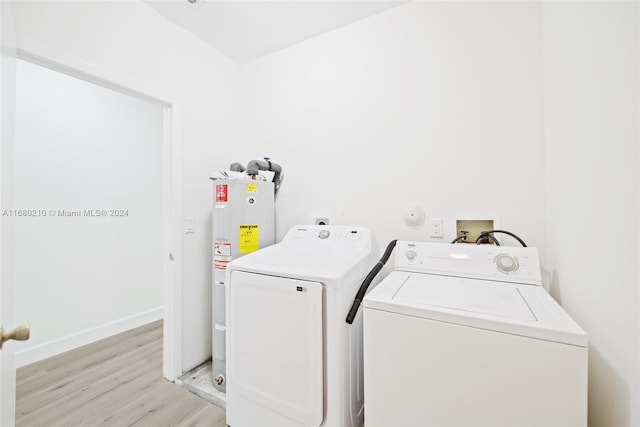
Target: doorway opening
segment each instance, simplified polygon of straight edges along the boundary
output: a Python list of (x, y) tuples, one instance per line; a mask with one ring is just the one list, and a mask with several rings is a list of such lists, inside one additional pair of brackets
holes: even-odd
[(64, 64), (19, 51), (17, 65), (16, 149), (15, 158), (15, 203), (17, 219), (15, 233), (16, 316), (32, 322), (32, 345), (15, 354), (17, 365), (22, 366), (164, 317), (163, 373), (172, 381), (180, 374), (180, 347), (166, 344), (177, 340), (173, 321), (179, 301), (172, 300), (179, 271), (174, 261), (180, 258), (180, 230), (175, 227), (179, 213), (179, 168), (176, 164), (175, 105)]

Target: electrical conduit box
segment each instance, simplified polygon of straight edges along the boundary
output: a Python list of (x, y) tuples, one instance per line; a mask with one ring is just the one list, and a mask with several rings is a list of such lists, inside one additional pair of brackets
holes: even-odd
[(241, 256), (271, 245), (275, 242), (274, 231), (275, 227), (274, 208), (275, 200), (274, 183), (262, 180), (255, 180), (246, 175), (238, 178), (212, 178), (214, 185), (214, 198), (212, 219), (213, 263), (213, 287), (212, 291), (213, 303), (213, 327), (212, 374), (215, 388), (222, 392), (226, 392), (226, 370), (225, 349), (226, 345), (225, 274), (228, 262)]

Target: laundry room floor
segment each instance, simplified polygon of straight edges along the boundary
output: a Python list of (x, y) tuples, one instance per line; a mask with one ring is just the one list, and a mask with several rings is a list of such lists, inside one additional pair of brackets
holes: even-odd
[(176, 384), (179, 384), (186, 389), (205, 400), (221, 408), (226, 409), (226, 395), (214, 388), (212, 374), (212, 361), (209, 360), (188, 372), (176, 380)]
[(211, 427), (226, 427), (225, 410), (213, 405), (162, 377), (162, 321), (158, 321), (17, 369), (16, 427), (37, 426), (111, 426), (115, 427), (138, 426), (158, 427), (156, 426), (179, 427), (199, 425)]

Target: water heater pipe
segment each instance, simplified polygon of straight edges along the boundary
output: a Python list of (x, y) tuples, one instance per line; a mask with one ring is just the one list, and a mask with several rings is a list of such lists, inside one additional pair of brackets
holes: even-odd
[(242, 164), (235, 162), (230, 165), (230, 169), (231, 171), (240, 172), (245, 172), (246, 169)]
[(269, 171), (274, 173), (273, 179), (275, 195), (277, 196), (278, 191), (283, 177), (282, 172), (281, 166), (277, 164), (270, 161), (268, 157), (263, 160), (254, 160), (250, 161), (247, 165), (246, 173), (254, 179), (258, 175), (260, 170)]

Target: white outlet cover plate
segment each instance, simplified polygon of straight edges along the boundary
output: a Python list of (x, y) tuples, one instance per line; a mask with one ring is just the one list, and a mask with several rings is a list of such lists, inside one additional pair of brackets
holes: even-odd
[(431, 219), (430, 222), (430, 237), (434, 237), (439, 238), (443, 237), (443, 220), (441, 219)]

